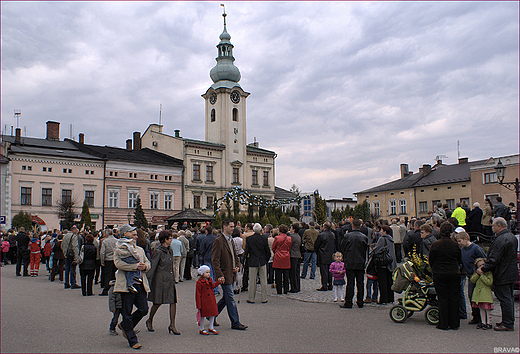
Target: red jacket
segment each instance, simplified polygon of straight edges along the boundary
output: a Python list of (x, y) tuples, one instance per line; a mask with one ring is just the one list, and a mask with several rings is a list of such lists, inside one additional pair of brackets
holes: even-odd
[(276, 236), (273, 243), (272, 249), (274, 253), (273, 262), (273, 267), (280, 269), (290, 269), (291, 267), (290, 260), (291, 238), (285, 234), (281, 234)]
[(218, 315), (218, 308), (213, 289), (219, 285), (218, 281), (214, 284), (211, 278), (200, 277), (196, 284), (196, 307), (201, 310), (201, 317), (209, 317)]

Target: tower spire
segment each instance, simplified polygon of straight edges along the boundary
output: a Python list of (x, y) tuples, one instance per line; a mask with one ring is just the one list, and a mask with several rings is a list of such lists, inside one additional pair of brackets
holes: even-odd
[(223, 7), (223, 12), (224, 26), (223, 31), (219, 37), (220, 41), (217, 46), (218, 50), (218, 56), (216, 59), (217, 63), (216, 66), (211, 69), (210, 76), (214, 83), (221, 81), (225, 81), (238, 83), (241, 77), (239, 69), (234, 64), (233, 49), (234, 47), (230, 41), (231, 37), (227, 30), (226, 21), (227, 13), (226, 15), (224, 3), (219, 5)]

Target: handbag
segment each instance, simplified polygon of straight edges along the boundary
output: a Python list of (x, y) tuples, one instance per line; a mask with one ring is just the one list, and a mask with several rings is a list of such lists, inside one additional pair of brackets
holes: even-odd
[(387, 241), (385, 237), (385, 246), (381, 248), (378, 252), (374, 254), (374, 260), (376, 267), (381, 268), (385, 267), (391, 264), (393, 261), (392, 257), (390, 255), (389, 249), (387, 245)]

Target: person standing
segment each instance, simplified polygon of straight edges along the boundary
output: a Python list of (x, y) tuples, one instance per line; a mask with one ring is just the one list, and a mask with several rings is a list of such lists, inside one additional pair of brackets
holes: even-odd
[(385, 266), (376, 266), (377, 270), (377, 279), (379, 286), (380, 299), (378, 303), (381, 304), (393, 303), (394, 299), (394, 293), (391, 288), (392, 286), (392, 275), (397, 265), (395, 254), (395, 248), (393, 245), (393, 238), (390, 236), (391, 230), (388, 225), (381, 225), (381, 235), (373, 250), (373, 255), (377, 254), (385, 247), (387, 247), (389, 254), (392, 259), (391, 263)]
[[(206, 233), (201, 244), (200, 252), (202, 256), (202, 263), (199, 264), (199, 266), (203, 265), (207, 265), (210, 267), (210, 271), (213, 282), (217, 281), (213, 267), (212, 262), (212, 249), (214, 241), (217, 237), (215, 230), (213, 230), (212, 226), (208, 225), (205, 229)], [(217, 295), (218, 293), (218, 288), (214, 288), (214, 294)]]
[(185, 236), (186, 232), (190, 232), (191, 235), (191, 231), (187, 230), (181, 230), (180, 232), (179, 230), (179, 235), (178, 240), (181, 241), (182, 245), (183, 245), (181, 254), (181, 258), (179, 268), (179, 282), (183, 282), (183, 280), (185, 272), (185, 268), (187, 261), (187, 257), (189, 249), (189, 242), (187, 238)]
[(170, 247), (172, 240), (172, 234), (169, 230), (164, 230), (159, 233), (159, 241), (160, 245), (156, 248), (152, 255), (151, 267), (147, 274), (150, 286), (150, 292), (147, 299), (153, 303), (146, 325), (149, 332), (154, 332), (153, 323), (153, 319), (159, 307), (163, 304), (169, 304), (170, 324), (167, 331), (176, 335), (180, 335), (180, 333), (176, 328), (175, 324), (177, 297), (173, 269), (173, 253)]
[(28, 269), (29, 264), (30, 260), (30, 253), (29, 248), (30, 238), (26, 232), (24, 227), (20, 227), (16, 239), (17, 260), (16, 265), (16, 276), (21, 276), (22, 263), (23, 265), (23, 276), (29, 276)]
[(239, 271), (239, 260), (235, 250), (231, 235), (234, 228), (234, 222), (226, 218), (222, 223), (223, 232), (217, 237), (213, 243), (211, 254), (211, 262), (213, 266), (215, 274), (222, 288), (223, 295), (217, 305), (219, 315), (226, 306), (231, 323), (231, 328), (237, 330), (245, 330), (249, 327), (240, 323), (237, 307), (234, 300), (233, 287), (234, 276)]
[(492, 229), (496, 236), (489, 248), (485, 264), (477, 269), (477, 274), (482, 275), (490, 270), (493, 274), (494, 290), (497, 299), (499, 300), (502, 312), (502, 321), (493, 328), (496, 331), (513, 331), (515, 318), (514, 315), (514, 298), (513, 291), (514, 283), (519, 280), (518, 257), (517, 251), (518, 249), (518, 240), (507, 228), (507, 222), (503, 217), (498, 217), (493, 220)]
[(93, 295), (93, 283), (96, 265), (97, 249), (93, 243), (95, 238), (90, 234), (85, 235), (85, 242), (82, 247), (82, 254), (83, 260), (79, 266), (81, 279), (82, 289), (82, 296), (89, 296)]
[(76, 284), (76, 268), (79, 258), (79, 246), (78, 235), (79, 231), (77, 227), (73, 226), (69, 232), (65, 234), (63, 238), (61, 247), (65, 256), (65, 279), (64, 288), (79, 289), (82, 288)]
[(456, 208), (452, 213), (451, 217), (455, 217), (457, 219), (458, 223), (459, 226), (465, 229), (466, 229), (466, 211), (462, 208), (462, 204), (458, 202), (456, 204)]
[(429, 253), (429, 263), (432, 269), (434, 285), (437, 293), (439, 305), (439, 320), (437, 328), (443, 330), (454, 329), (458, 329), (460, 325), (459, 303), (460, 295), (460, 265), (462, 264), (461, 251), (457, 243), (451, 239), (451, 235), (454, 230), (453, 224), (445, 222), (441, 224), (440, 233), (441, 238), (432, 244)]
[[(139, 259), (138, 263), (128, 263), (123, 261), (119, 252), (114, 252), (114, 264), (119, 271), (116, 272), (116, 282), (114, 288), (115, 292), (121, 293), (122, 307), (122, 315), (123, 319), (119, 326), (122, 331), (123, 335), (133, 349), (139, 349), (143, 346), (139, 344), (134, 329), (139, 322), (148, 312), (148, 308), (146, 295), (150, 290), (146, 273), (152, 267), (145, 254), (145, 250), (136, 245), (137, 235), (136, 228), (126, 224), (121, 226), (120, 231), (121, 237), (131, 239), (127, 244), (133, 250), (132, 253), (137, 254)], [(136, 272), (134, 271), (141, 270), (141, 281), (133, 285), (137, 292), (130, 292), (126, 281), (125, 272)], [(134, 304), (136, 307), (136, 311), (132, 312)]]
[(301, 253), (300, 249), (302, 244), (301, 239), (299, 232), (300, 225), (297, 223), (292, 223), (290, 231), (291, 244), (290, 255), (290, 259), (291, 267), (289, 273), (290, 284), (290, 288), (289, 292), (294, 293), (298, 293), (300, 290), (300, 269)]
[(492, 236), (493, 232), (492, 231), (492, 226), (493, 206), (490, 199), (486, 197), (484, 204), (483, 213), (481, 221), (484, 233), (488, 236)]
[(315, 275), (317, 262), (317, 258), (315, 250), (314, 245), (319, 233), (315, 228), (315, 223), (310, 221), (309, 225), (309, 229), (305, 230), (302, 240), (305, 246), (304, 260), (301, 278), (306, 278), (309, 266), (309, 262), (311, 264), (310, 279), (314, 279)]
[(473, 209), (469, 214), (467, 218), (468, 219), (468, 223), (469, 231), (472, 232), (477, 232), (482, 233), (482, 226), (481, 222), (482, 220), (483, 212), (480, 208), (480, 204), (476, 201), (473, 205)]
[(360, 219), (354, 219), (352, 222), (352, 231), (346, 233), (340, 246), (340, 250), (343, 255), (347, 279), (347, 283), (345, 301), (340, 307), (345, 308), (352, 308), (353, 304), (354, 288), (355, 284), (357, 288), (357, 306), (362, 309), (364, 302), (364, 272), (368, 247), (368, 237), (359, 231), (360, 230), (362, 223)]
[(336, 250), (335, 243), (335, 238), (334, 234), (330, 230), (331, 226), (330, 222), (325, 222), (323, 226), (323, 230), (318, 236), (314, 245), (314, 248), (317, 254), (317, 259), (320, 269), (321, 280), (322, 286), (316, 290), (321, 291), (333, 290), (332, 275), (329, 271), (330, 265), (333, 261), (332, 257)]
[(281, 294), (283, 289), (283, 293), (287, 294), (289, 290), (289, 281), (290, 259), (290, 251), (292, 244), (291, 238), (287, 235), (288, 227), (283, 224), (278, 227), (280, 234), (275, 236), (272, 248), (274, 254), (273, 259), (273, 266), (275, 270), (275, 281), (277, 294)]
[(101, 285), (103, 286), (103, 290), (100, 296), (108, 296), (108, 292), (110, 288), (110, 281), (116, 279), (115, 273), (117, 269), (114, 264), (113, 258), (115, 246), (116, 246), (117, 240), (113, 234), (112, 230), (108, 229), (104, 230), (104, 232), (107, 236), (103, 239), (101, 243), (100, 254), (100, 260), (102, 268), (101, 281)]
[(266, 265), (270, 257), (270, 251), (267, 238), (259, 233), (262, 232), (262, 228), (259, 223), (255, 223), (253, 227), (254, 234), (246, 238), (245, 256), (248, 260), (249, 268), (249, 273), (253, 281), (249, 282), (248, 297), (247, 303), (254, 303), (256, 292), (256, 276), (259, 275), (261, 287), (261, 299), (262, 303), (267, 303), (267, 276)]
[(188, 246), (186, 259), (183, 276), (184, 280), (190, 280), (192, 279), (191, 270), (195, 253), (195, 242), (194, 235), (191, 230), (187, 230), (186, 229), (185, 236), (188, 241)]

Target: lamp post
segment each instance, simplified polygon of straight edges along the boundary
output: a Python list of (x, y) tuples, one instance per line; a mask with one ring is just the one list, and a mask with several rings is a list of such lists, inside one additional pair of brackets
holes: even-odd
[(504, 186), (507, 189), (515, 192), (516, 196), (516, 207), (517, 211), (516, 212), (517, 218), (518, 220), (519, 205), (520, 193), (520, 189), (519, 178), (515, 178), (515, 182), (504, 182), (506, 166), (505, 167), (499, 158), (499, 162), (497, 164), (494, 168), (496, 172), (498, 181), (500, 185)]
[(132, 215), (129, 211), (127, 215), (128, 223), (130, 225), (131, 225), (131, 221)]

